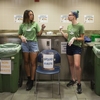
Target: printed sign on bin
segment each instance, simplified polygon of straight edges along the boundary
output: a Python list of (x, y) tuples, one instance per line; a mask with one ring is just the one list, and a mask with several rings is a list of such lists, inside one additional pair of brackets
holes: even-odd
[(11, 60), (0, 60), (0, 74), (11, 74)]
[(52, 54), (43, 54), (43, 67), (47, 69), (52, 69), (53, 67), (54, 55)]
[(66, 48), (67, 42), (61, 42), (61, 54), (66, 54)]

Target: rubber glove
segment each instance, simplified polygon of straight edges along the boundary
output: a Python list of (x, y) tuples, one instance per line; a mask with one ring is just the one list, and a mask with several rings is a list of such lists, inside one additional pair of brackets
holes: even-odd
[(42, 24), (41, 28), (43, 31), (46, 26), (45, 24)]
[(22, 42), (28, 43), (27, 42), (26, 40), (28, 39), (26, 38), (22, 35), (21, 38)]
[(71, 39), (68, 44), (70, 47), (76, 39), (76, 37), (75, 37), (71, 38)]
[(63, 26), (60, 26), (59, 29), (61, 32), (63, 28)]

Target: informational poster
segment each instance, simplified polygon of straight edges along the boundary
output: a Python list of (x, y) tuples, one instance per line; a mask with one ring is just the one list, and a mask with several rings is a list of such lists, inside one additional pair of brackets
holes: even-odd
[(65, 23), (70, 23), (70, 21), (68, 19), (68, 15), (64, 14), (66, 15), (61, 15), (60, 18), (60, 22)]
[(46, 69), (53, 69), (54, 56), (53, 54), (43, 54), (43, 67)]
[(38, 15), (38, 21), (41, 23), (47, 23), (48, 21), (48, 15), (44, 14), (40, 14), (42, 15)]
[(11, 60), (0, 60), (0, 74), (11, 74)]
[(94, 15), (84, 15), (84, 22), (87, 23), (94, 23)]
[(22, 23), (23, 19), (23, 15), (14, 15), (14, 22), (18, 23)]
[(61, 54), (66, 54), (66, 48), (67, 42), (61, 42)]

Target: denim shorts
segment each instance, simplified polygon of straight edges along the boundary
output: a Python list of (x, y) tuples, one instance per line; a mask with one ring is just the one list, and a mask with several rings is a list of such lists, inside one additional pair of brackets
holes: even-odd
[(66, 54), (69, 55), (80, 54), (81, 56), (82, 48), (80, 47), (72, 44), (70, 47), (67, 43), (66, 50)]
[(23, 53), (24, 52), (38, 52), (39, 50), (38, 46), (38, 42), (34, 41), (27, 41), (27, 43), (22, 42), (21, 45)]

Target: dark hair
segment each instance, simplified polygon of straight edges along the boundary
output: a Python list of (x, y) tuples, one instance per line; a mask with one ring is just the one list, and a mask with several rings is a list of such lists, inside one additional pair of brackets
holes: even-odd
[(33, 20), (31, 20), (31, 24), (33, 22), (34, 18), (34, 14), (32, 10), (25, 10), (23, 16), (23, 23), (29, 23), (29, 12), (32, 12), (33, 14)]
[(75, 11), (71, 11), (73, 15), (77, 18), (79, 17), (79, 11), (77, 10)]

